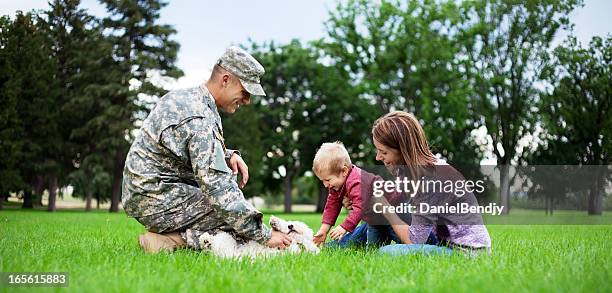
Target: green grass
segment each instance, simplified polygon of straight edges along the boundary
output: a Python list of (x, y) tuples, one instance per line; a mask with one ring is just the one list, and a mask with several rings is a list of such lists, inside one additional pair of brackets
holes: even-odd
[[(55, 212), (9, 210), (0, 212), (0, 272), (70, 272), (69, 290), (77, 292), (101, 291), (120, 292), (161, 292), (180, 290), (239, 292), (280, 291), (354, 292), (363, 290), (386, 291), (412, 290), (421, 291), (487, 291), (492, 290), (515, 291), (563, 291), (612, 292), (611, 277), (612, 253), (610, 243), (612, 239), (612, 225), (556, 225), (538, 226), (516, 225), (492, 225), (488, 226), (493, 242), (492, 255), (471, 259), (460, 256), (415, 256), (393, 257), (377, 255), (374, 251), (352, 250), (324, 250), (318, 255), (281, 256), (268, 259), (236, 261), (219, 259), (207, 253), (188, 250), (152, 255), (144, 254), (137, 245), (137, 235), (145, 230), (135, 220), (127, 218), (125, 214), (85, 213), (70, 211)], [(314, 229), (318, 228), (320, 215), (313, 214), (280, 215), (286, 219), (304, 221)], [(0, 291), (31, 291), (33, 288), (0, 288)], [(35, 288), (42, 291), (55, 290), (65, 292), (66, 288)]]

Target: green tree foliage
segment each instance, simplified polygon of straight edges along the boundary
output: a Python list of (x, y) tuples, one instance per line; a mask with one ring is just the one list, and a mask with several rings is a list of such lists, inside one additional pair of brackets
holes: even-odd
[(344, 142), (356, 162), (367, 160), (369, 154), (366, 150), (369, 137), (368, 127), (373, 121), (372, 111), (366, 100), (358, 98), (352, 86), (348, 83), (349, 79), (347, 73), (333, 66), (324, 65), (320, 53), (311, 46), (303, 46), (299, 41), (293, 41), (289, 44), (278, 46), (273, 43), (253, 46), (252, 54), (267, 68), (262, 80), (268, 96), (255, 100), (257, 112), (262, 114), (262, 140), (265, 150), (263, 174), (266, 187), (283, 186), (285, 195), (285, 211), (290, 212), (293, 184), (296, 179), (312, 168), (312, 161), (317, 148), (324, 142), (340, 140)]
[(610, 181), (610, 171), (604, 171), (601, 167), (612, 163), (612, 35), (606, 38), (594, 37), (587, 48), (583, 48), (574, 37), (570, 37), (565, 43), (554, 50), (554, 62), (548, 66), (543, 75), (552, 87), (552, 92), (542, 94), (539, 112), (544, 130), (542, 137), (543, 143), (536, 151), (531, 162), (537, 164), (598, 165), (602, 172), (590, 178), (571, 178), (576, 182), (590, 182), (582, 191), (589, 194), (588, 213), (600, 215), (602, 211), (602, 196), (605, 192), (605, 184)]
[[(59, 186), (75, 185), (76, 195), (82, 194), (90, 203), (93, 196), (103, 201), (110, 193), (104, 183), (109, 183), (108, 178), (112, 178), (112, 212), (118, 209), (123, 161), (135, 123), (145, 117), (154, 98), (165, 91), (151, 82), (151, 76), (176, 77), (183, 73), (174, 66), (178, 44), (168, 38), (176, 32), (169, 26), (155, 24), (161, 8), (167, 4), (159, 1), (105, 1), (111, 15), (102, 22), (80, 9), (78, 0), (56, 1), (50, 3), (50, 9), (44, 12), (18, 13), (13, 21), (8, 17), (1, 18), (2, 70), (0, 74), (2, 91), (2, 123), (0, 148), (10, 154), (2, 163), (0, 187), (3, 196), (12, 191), (23, 194), (25, 207), (32, 207), (32, 188), (39, 196), (45, 187), (49, 190), (49, 210), (55, 210), (54, 200)], [(93, 179), (87, 184), (83, 184), (85, 178)]]
[(551, 42), (559, 29), (569, 24), (568, 15), (579, 3), (573, 0), (522, 1), (506, 0), (486, 1), (466, 1), (462, 8), (462, 18), (467, 22), (460, 37), (467, 40), (464, 54), (468, 63), (466, 74), (472, 84), (473, 93), (471, 99), (475, 110), (479, 115), (477, 120), (486, 127), (488, 136), (492, 139), (494, 153), (501, 170), (501, 204), (507, 214), (509, 210), (509, 193), (510, 181), (508, 165), (520, 163), (523, 159), (524, 152), (520, 152), (518, 142), (526, 135), (533, 132), (535, 122), (533, 114), (539, 92), (536, 86), (541, 72), (548, 63), (548, 53)]
[(110, 197), (110, 193), (100, 192), (110, 188), (102, 188), (100, 184), (90, 184), (82, 193), (78, 190), (85, 185), (77, 180), (83, 174), (87, 178), (107, 178), (112, 171), (113, 165), (106, 160), (115, 153), (104, 144), (111, 134), (108, 130), (111, 122), (101, 115), (110, 104), (110, 97), (122, 90), (121, 85), (122, 72), (112, 54), (113, 43), (102, 35), (103, 27), (100, 21), (79, 8), (79, 0), (72, 1), (55, 1), (47, 13), (49, 32), (55, 42), (54, 49), (55, 58), (60, 64), (57, 76), (60, 81), (60, 91), (64, 101), (61, 109), (64, 141), (65, 163), (69, 174), (64, 174), (62, 184), (69, 184), (75, 187), (75, 196), (83, 195), (87, 202), (86, 210), (90, 210), (92, 194), (103, 200)]
[[(240, 108), (237, 112), (231, 115), (226, 115), (221, 112), (224, 130), (224, 134), (228, 148), (239, 150), (249, 169), (249, 181), (243, 190), (245, 197), (261, 196), (265, 192), (263, 180), (264, 174), (263, 170), (264, 166), (262, 159), (264, 156), (264, 147), (262, 143), (262, 138), (263, 134), (260, 128), (261, 118), (261, 114), (252, 106), (246, 106)], [(252, 103), (257, 103), (258, 97), (252, 97)]]
[[(10, 152), (7, 161), (6, 176), (11, 182), (3, 182), (2, 191), (23, 191), (24, 201), (23, 206), (30, 209), (33, 205), (32, 190), (37, 174), (46, 173), (58, 174), (60, 165), (57, 160), (58, 146), (51, 144), (60, 140), (57, 135), (59, 125), (56, 115), (59, 105), (55, 102), (58, 98), (58, 93), (55, 88), (56, 81), (53, 76), (57, 69), (57, 63), (52, 57), (52, 44), (44, 26), (44, 21), (36, 14), (18, 12), (13, 21), (5, 17), (3, 21), (2, 53), (7, 71), (2, 81), (2, 101), (7, 107), (2, 110), (7, 128), (2, 131), (2, 148)], [(55, 181), (51, 180), (50, 191)]]
[[(108, 121), (107, 129), (110, 135), (99, 143), (108, 149), (113, 151), (113, 185), (110, 212), (117, 212), (120, 199), (122, 175), (125, 159), (136, 121), (141, 120), (145, 118), (152, 103), (146, 100), (162, 95), (166, 90), (151, 82), (151, 77), (157, 75), (177, 78), (183, 74), (175, 65), (179, 44), (169, 38), (176, 32), (172, 26), (157, 24), (160, 10), (168, 3), (164, 1), (140, 0), (126, 0), (122, 1), (108, 0), (101, 0), (110, 15), (103, 20), (105, 28), (111, 31), (108, 37), (112, 42), (114, 50), (113, 54), (118, 63), (120, 75), (121, 74), (119, 86), (110, 98), (110, 103), (105, 107), (101, 119)], [(130, 89), (130, 83), (136, 83), (137, 89)]]
[[(311, 168), (315, 151), (324, 142), (343, 141), (356, 165), (375, 164), (370, 131), (373, 120), (392, 110), (412, 111), (422, 122), (434, 152), (457, 166), (478, 164), (488, 151), (474, 141), (473, 130), (486, 127), (499, 166), (527, 163), (605, 165), (610, 163), (610, 39), (595, 38), (588, 49), (580, 48), (572, 38), (550, 58), (550, 44), (559, 29), (569, 26), (568, 15), (580, 0), (530, 0), (458, 1), (446, 0), (384, 1), (342, 0), (330, 13), (325, 38), (305, 45), (296, 40), (286, 44), (250, 43), (250, 51), (267, 69), (262, 81), (267, 97), (253, 97), (253, 106), (242, 107), (237, 114), (223, 117), (228, 146), (239, 149), (250, 167), (251, 180), (244, 191), (246, 196), (275, 194), (284, 190), (285, 211), (290, 211), (294, 191), (311, 193), (319, 183), (314, 176), (304, 176)], [(161, 10), (168, 2), (147, 0), (101, 0), (109, 15), (98, 20), (79, 8), (79, 0), (54, 0), (46, 12), (17, 13), (16, 17), (0, 17), (0, 151), (8, 155), (0, 157), (0, 197), (16, 191), (24, 197), (24, 207), (31, 207), (45, 188), (54, 193), (60, 186), (73, 185), (75, 196), (84, 197), (90, 210), (92, 199), (111, 200), (111, 211), (117, 211), (124, 160), (135, 129), (165, 90), (152, 80), (183, 75), (175, 65), (179, 45), (170, 38), (177, 32), (171, 26), (158, 24)], [(534, 152), (525, 152), (519, 141), (541, 128), (543, 144)], [(600, 213), (603, 180), (590, 187), (590, 213)], [(509, 173), (502, 167), (502, 204), (508, 207)], [(326, 197), (325, 188), (319, 188), (318, 210), (322, 209)], [(479, 171), (468, 168), (466, 176), (477, 176)], [(552, 86), (542, 95), (543, 84)], [(300, 193), (300, 201), (309, 198)]]
[(44, 15), (41, 21), (41, 26), (44, 27), (45, 33), (51, 43), (51, 56), (56, 64), (52, 92), (57, 96), (51, 104), (56, 108), (43, 115), (54, 122), (55, 128), (50, 130), (50, 135), (45, 138), (52, 150), (46, 157), (46, 168), (41, 175), (49, 182), (49, 198), (48, 211), (55, 211), (55, 200), (58, 186), (64, 186), (71, 183), (66, 177), (74, 168), (74, 161), (79, 149), (77, 141), (71, 139), (73, 129), (80, 127), (84, 123), (83, 116), (79, 109), (72, 107), (75, 100), (80, 99), (85, 92), (83, 88), (96, 83), (96, 79), (90, 74), (96, 71), (90, 58), (101, 58), (100, 54), (91, 56), (91, 52), (100, 52), (96, 50), (99, 37), (95, 28), (96, 23), (94, 17), (79, 8), (80, 0), (71, 0), (61, 1), (57, 0), (49, 4), (50, 8)]
[(20, 125), (20, 120), (17, 108), (20, 90), (20, 81), (15, 77), (19, 69), (13, 61), (16, 57), (19, 47), (15, 45), (17, 30), (13, 30), (14, 24), (12, 20), (7, 16), (0, 17), (0, 152), (8, 155), (0, 156), (0, 202), (2, 202), (5, 196), (11, 191), (15, 191), (25, 186), (20, 173), (19, 164), (23, 142), (19, 139)]
[[(319, 45), (336, 66), (348, 70), (352, 83), (362, 96), (378, 106), (382, 114), (392, 110), (402, 110), (414, 113), (420, 119), (433, 151), (461, 170), (466, 177), (482, 178), (481, 170), (476, 168), (483, 156), (471, 132), (479, 125), (479, 116), (470, 102), (471, 84), (465, 77), (466, 67), (464, 48), (469, 40), (460, 33), (467, 24), (456, 1), (386, 1), (376, 2), (355, 0), (339, 3), (327, 22), (327, 38)], [(368, 132), (371, 125), (361, 130)]]
[(363, 96), (375, 102), (383, 113), (393, 110), (402, 110), (414, 113), (422, 122), (434, 151), (455, 164), (478, 164), (480, 158), (470, 134), (474, 124), (474, 114), (468, 102), (469, 83), (463, 77), (464, 66), (459, 58), (462, 40), (456, 36), (460, 23), (459, 10), (454, 1), (411, 1), (407, 2), (383, 1), (379, 3), (364, 0), (339, 3), (326, 24), (328, 37), (321, 46), (337, 66), (343, 67), (349, 70), (353, 83)]
[(98, 207), (101, 202), (105, 202), (110, 198), (112, 182), (112, 177), (106, 168), (105, 164), (101, 163), (89, 163), (90, 168), (80, 168), (70, 174), (68, 178), (73, 188), (73, 197), (81, 198), (85, 199), (86, 204), (85, 211), (91, 211), (92, 207), (92, 200), (96, 199)]

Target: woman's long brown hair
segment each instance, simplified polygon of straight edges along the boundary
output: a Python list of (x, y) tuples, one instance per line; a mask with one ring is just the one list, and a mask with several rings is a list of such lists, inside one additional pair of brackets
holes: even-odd
[(434, 166), (437, 160), (431, 151), (423, 129), (415, 116), (409, 113), (401, 111), (393, 111), (379, 118), (374, 122), (372, 130), (373, 138), (377, 141), (390, 148), (398, 150), (402, 156), (404, 165), (413, 166)]

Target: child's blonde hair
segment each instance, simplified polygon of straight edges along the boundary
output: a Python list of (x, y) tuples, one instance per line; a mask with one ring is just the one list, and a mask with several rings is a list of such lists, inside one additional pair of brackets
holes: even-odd
[(341, 141), (337, 141), (332, 143), (323, 143), (319, 149), (318, 149), (313, 161), (313, 166), (312, 170), (316, 175), (320, 175), (322, 171), (326, 171), (332, 174), (339, 174), (342, 170), (343, 165), (352, 168), (352, 164), (348, 152)]

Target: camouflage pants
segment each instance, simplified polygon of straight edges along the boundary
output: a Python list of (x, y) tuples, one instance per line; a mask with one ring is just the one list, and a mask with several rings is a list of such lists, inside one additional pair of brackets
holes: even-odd
[(202, 249), (208, 249), (210, 244), (205, 241), (203, 235), (207, 233), (210, 235), (214, 235), (222, 231), (230, 233), (236, 239), (241, 242), (242, 238), (205, 202), (201, 193), (193, 195), (189, 199), (178, 206), (167, 211), (160, 213), (136, 218), (136, 220), (146, 227), (148, 231), (159, 233), (179, 232), (189, 248), (201, 250)]

